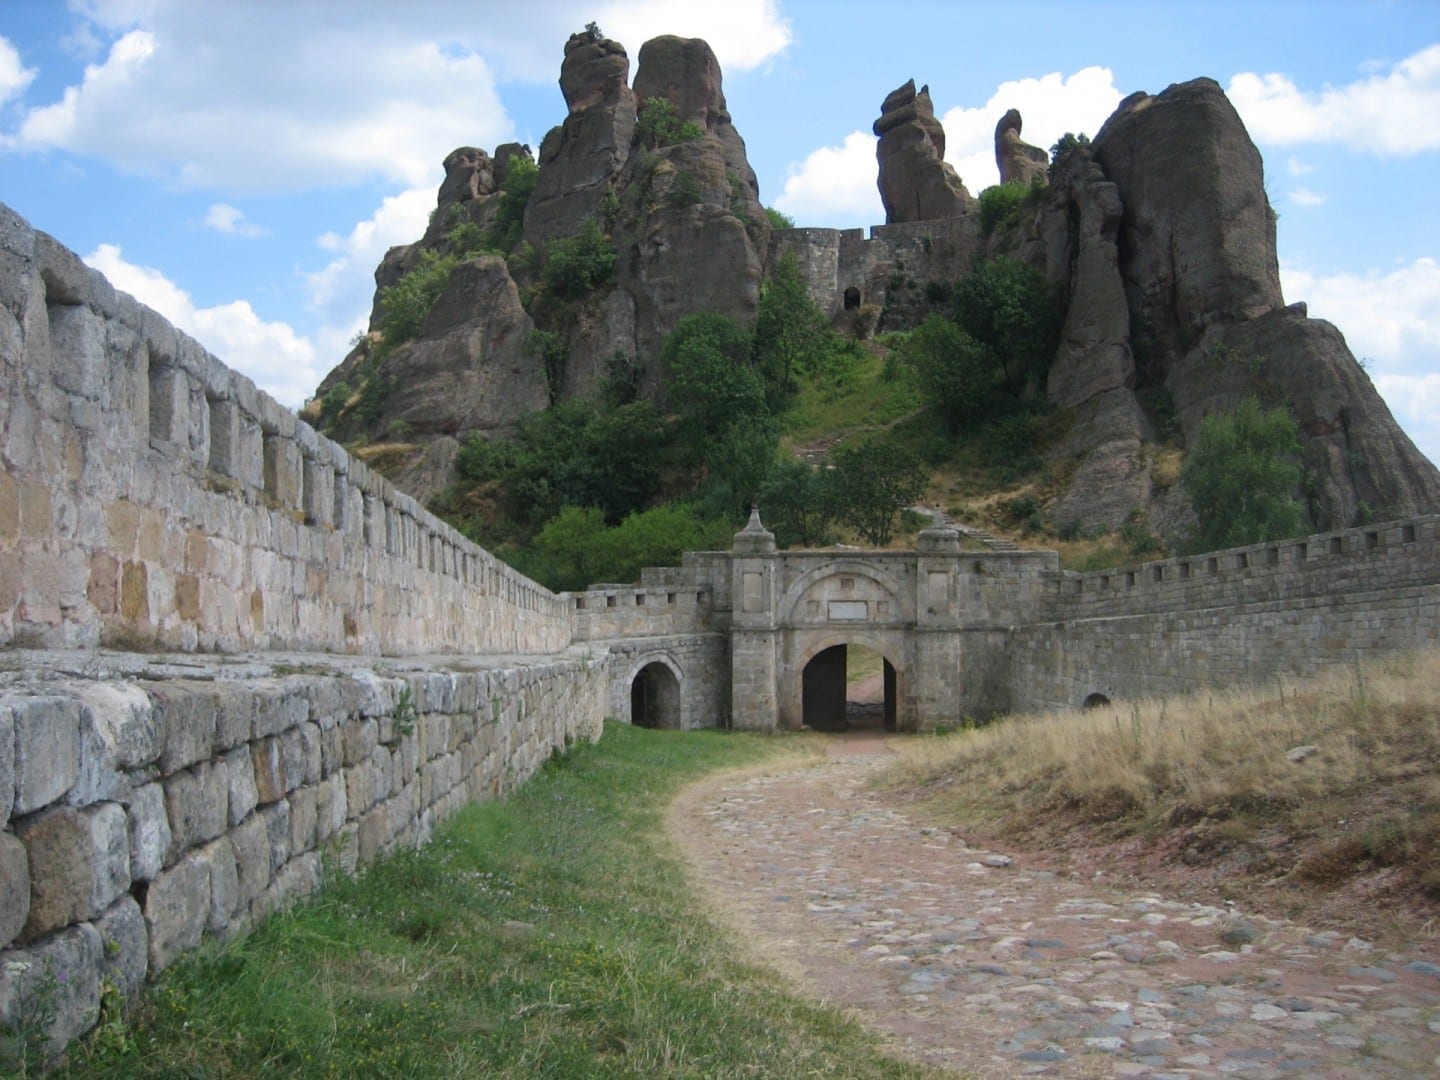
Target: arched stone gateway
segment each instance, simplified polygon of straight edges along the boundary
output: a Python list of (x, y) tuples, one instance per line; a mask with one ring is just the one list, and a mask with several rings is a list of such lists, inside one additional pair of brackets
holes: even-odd
[(647, 664), (632, 676), (630, 687), (630, 720), (633, 725), (646, 728), (679, 729), (683, 728), (681, 684), (678, 674), (667, 662), (658, 660)]
[(871, 711), (866, 705), (856, 701), (851, 695), (850, 660), (857, 647), (854, 643), (842, 643), (819, 649), (804, 666), (801, 673), (802, 717), (804, 726), (818, 731), (845, 731), (857, 726), (873, 726), (896, 730), (898, 673), (891, 661), (882, 654), (881, 686), (883, 695), (874, 712), (874, 724), (864, 723)]

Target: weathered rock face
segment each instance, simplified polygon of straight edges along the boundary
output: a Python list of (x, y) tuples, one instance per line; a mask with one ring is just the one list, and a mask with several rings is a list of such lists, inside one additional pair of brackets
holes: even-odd
[(539, 151), (540, 174), (525, 214), (525, 237), (537, 246), (552, 238), (573, 234), (587, 217), (596, 215), (603, 198), (630, 154), (636, 118), (636, 100), (628, 85), (629, 59), (621, 43), (583, 33), (572, 35), (566, 45), (560, 84), (569, 112), (563, 124), (549, 131)]
[(1094, 140), (1093, 156), (1116, 187), (1126, 210), (1120, 243), (1121, 268), (1136, 330), (1148, 338), (1140, 351), (1186, 352), (1209, 325), (1249, 319), (1282, 306), (1275, 242), (1275, 217), (1265, 193), (1262, 160), (1232, 105), (1214, 80), (1200, 79), (1172, 86), (1156, 97), (1140, 92), (1125, 99)]
[(1013, 108), (1006, 112), (997, 125), (994, 136), (996, 161), (1002, 183), (1016, 182), (1029, 183), (1044, 179), (1048, 171), (1049, 157), (1046, 151), (1022, 141), (1020, 137), (1022, 126), (1021, 114)]
[(935, 117), (927, 85), (916, 92), (913, 79), (886, 96), (880, 117), (872, 128), (880, 140), (877, 148), (878, 184), (888, 223), (932, 220), (961, 216), (972, 211), (973, 200), (953, 168), (944, 161), (945, 139), (943, 128)]

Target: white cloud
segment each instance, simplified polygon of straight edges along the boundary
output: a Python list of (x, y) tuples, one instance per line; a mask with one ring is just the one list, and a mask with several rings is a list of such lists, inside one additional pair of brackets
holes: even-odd
[(36, 73), (34, 69), (25, 68), (15, 47), (4, 37), (0, 35), (0, 105), (23, 92), (33, 79)]
[(1402, 426), (1430, 460), (1440, 462), (1440, 263), (1427, 257), (1385, 273), (1319, 275), (1281, 264), (1281, 283), (1287, 300), (1306, 300), (1310, 316), (1331, 321), (1342, 330), (1353, 353), (1363, 359), (1376, 386)]
[(1110, 69), (1091, 65), (1065, 78), (1060, 72), (1002, 83), (984, 105), (976, 108), (952, 107), (939, 116), (947, 137), (946, 160), (952, 164), (972, 195), (1000, 181), (994, 157), (994, 128), (1008, 109), (1017, 108), (1023, 119), (1022, 139), (1047, 151), (1066, 131), (1094, 136), (1122, 99)]
[(411, 243), (423, 234), (436, 199), (432, 188), (417, 188), (386, 198), (371, 217), (358, 223), (347, 236), (329, 232), (318, 238), (319, 247), (335, 255), (322, 270), (306, 275), (305, 283), (310, 307), (320, 316), (322, 326), (315, 336), (319, 353), (337, 363), (349, 350), (350, 339), (366, 328), (374, 292), (374, 271), (389, 247)]
[(1321, 206), (1329, 199), (1325, 193), (1314, 191), (1302, 185), (1291, 189), (1287, 194), (1287, 198), (1296, 205), (1309, 208)]
[(1311, 143), (1333, 143), (1383, 156), (1403, 156), (1440, 149), (1440, 128), (1433, 120), (1440, 112), (1440, 44), (1429, 46), (1389, 68), (1342, 86), (1313, 91), (1303, 90), (1285, 74), (1241, 72), (1232, 78), (1227, 93), (1256, 142), (1287, 146)]
[(252, 6), (186, 0), (159, 4), (143, 28), (129, 30), (55, 102), (32, 109), (21, 124), (18, 139), (21, 148), (58, 148), (102, 158), (118, 166), (185, 186), (252, 192), (354, 184), (373, 178), (409, 185), (438, 182), (441, 159), (458, 144), (492, 145), (511, 136), (513, 127), (497, 96), (492, 72), (485, 58), (424, 22), (412, 23), (409, 9), (390, 5), (356, 7), (356, 18), (333, 19), (324, 5), (267, 5), (263, 19)]
[(1292, 155), (1288, 158), (1287, 165), (1287, 170), (1292, 177), (1298, 178), (1314, 172), (1314, 166), (1305, 162), (1296, 156)]
[(117, 245), (102, 244), (83, 260), (106, 276), (113, 285), (156, 310), (179, 329), (193, 337), (228, 365), (251, 378), (260, 388), (290, 408), (300, 405), (313, 391), (324, 373), (318, 369), (314, 345), (283, 322), (265, 322), (245, 300), (199, 309), (187, 293), (158, 270), (127, 262)]
[(606, 35), (625, 44), (632, 61), (638, 58), (639, 50), (645, 41), (664, 34), (704, 38), (712, 48), (723, 72), (737, 72), (760, 67), (782, 53), (792, 41), (790, 24), (779, 15), (775, 0), (728, 0), (724, 3), (696, 3), (676, 4), (671, 0), (621, 0), (600, 6), (595, 18)]
[(833, 225), (854, 222), (873, 224), (883, 221), (884, 213), (877, 186), (876, 138), (866, 132), (856, 131), (848, 135), (841, 146), (820, 148), (813, 151), (800, 163), (789, 165), (782, 193), (775, 201), (775, 207), (796, 219), (798, 224)]
[(247, 221), (244, 212), (233, 206), (223, 203), (216, 203), (210, 207), (205, 218), (206, 226), (220, 233), (252, 238), (268, 235), (271, 230)]

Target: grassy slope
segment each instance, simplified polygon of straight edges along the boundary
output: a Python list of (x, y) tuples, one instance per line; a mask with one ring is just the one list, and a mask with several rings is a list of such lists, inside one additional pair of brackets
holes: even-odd
[(664, 810), (679, 785), (711, 769), (754, 762), (797, 744), (711, 732), (666, 734), (610, 724), (600, 745), (573, 750), (508, 801), (469, 808), (421, 852), (386, 859), (357, 880), (342, 880), (291, 913), (271, 919), (253, 934), (180, 963), (148, 991), (131, 1027), (111, 1024), (73, 1052), (68, 1075), (92, 1077), (704, 1077), (759, 1076), (922, 1077), (931, 1073), (884, 1057), (872, 1039), (839, 1012), (800, 1001), (771, 973), (749, 966), (702, 909), (663, 833)]
[(1278, 680), (1261, 688), (1008, 719), (987, 728), (909, 743), (887, 782), (927, 815), (969, 834), (1052, 854), (1061, 868), (1183, 883), (1192, 895), (1230, 898), (1301, 919), (1385, 937), (1434, 939), (1440, 921), (1440, 684), (1440, 651), (1430, 651), (1304, 681)]

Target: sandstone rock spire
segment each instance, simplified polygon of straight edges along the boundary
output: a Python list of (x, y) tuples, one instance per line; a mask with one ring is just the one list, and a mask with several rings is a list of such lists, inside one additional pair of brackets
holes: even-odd
[(945, 139), (943, 127), (935, 117), (927, 85), (917, 92), (912, 78), (887, 96), (873, 128), (880, 141), (877, 147), (878, 184), (888, 223), (931, 220), (961, 216), (970, 212), (973, 200), (953, 168), (944, 161)]

